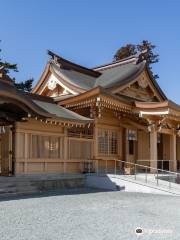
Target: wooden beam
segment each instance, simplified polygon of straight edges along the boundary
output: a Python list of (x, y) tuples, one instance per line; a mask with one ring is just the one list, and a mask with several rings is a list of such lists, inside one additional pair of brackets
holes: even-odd
[(126, 122), (123, 123), (125, 127), (125, 125), (128, 126), (129, 125), (135, 127), (133, 128), (144, 130), (142, 131), (147, 131), (147, 127), (133, 121), (129, 119), (125, 118), (124, 120), (124, 117), (122, 120)]

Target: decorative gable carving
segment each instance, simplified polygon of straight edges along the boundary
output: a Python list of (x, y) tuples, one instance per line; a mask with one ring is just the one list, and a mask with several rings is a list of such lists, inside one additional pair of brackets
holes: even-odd
[(54, 79), (50, 79), (47, 84), (48, 89), (53, 91), (57, 86), (57, 81)]
[(125, 87), (125, 88), (119, 90), (119, 92), (114, 93), (117, 95), (123, 95), (131, 97), (141, 101), (155, 102), (159, 102), (160, 100), (160, 99), (155, 89), (152, 85), (146, 73), (144, 72), (130, 85)]
[(65, 89), (61, 87), (61, 86), (57, 84), (55, 88), (53, 89), (49, 89), (48, 85), (41, 94), (42, 95), (44, 96), (55, 97), (68, 95), (72, 94), (70, 93)]
[(148, 87), (148, 82), (143, 75), (142, 77), (140, 77), (138, 81), (137, 80), (139, 87), (140, 87), (144, 89)]
[(52, 74), (51, 74), (45, 82), (44, 85), (41, 90), (40, 95), (48, 96), (52, 97), (56, 97), (61, 96), (68, 95), (72, 94), (66, 87), (62, 85), (58, 79)]

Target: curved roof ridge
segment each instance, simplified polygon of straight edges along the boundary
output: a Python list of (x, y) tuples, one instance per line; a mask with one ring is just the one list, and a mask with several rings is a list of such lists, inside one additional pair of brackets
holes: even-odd
[(65, 74), (64, 74), (59, 70), (61, 69), (54, 69), (57, 68), (57, 65), (51, 64), (50, 67), (51, 72), (56, 76), (59, 80), (60, 81), (67, 86), (71, 88), (71, 87), (75, 86), (75, 87), (84, 91), (84, 89), (80, 87), (76, 84), (73, 84), (70, 78), (65, 76)]
[(101, 71), (111, 68), (121, 65), (125, 64), (132, 63), (134, 62), (136, 65), (137, 59), (137, 55), (134, 55), (118, 60), (105, 64), (91, 68), (96, 71), (99, 70)]
[(100, 72), (96, 71), (94, 71), (94, 70), (83, 66), (72, 62), (61, 57), (55, 53), (49, 50), (48, 49), (48, 53), (52, 58), (52, 60), (57, 64), (58, 62), (61, 66), (61, 67), (73, 69), (73, 70), (78, 71), (91, 76), (96, 77), (100, 76), (101, 74)]

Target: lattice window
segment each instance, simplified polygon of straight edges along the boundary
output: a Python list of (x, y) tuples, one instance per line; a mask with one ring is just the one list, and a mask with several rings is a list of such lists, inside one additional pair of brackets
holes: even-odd
[(100, 154), (108, 154), (109, 150), (108, 152), (109, 145), (108, 138), (108, 131), (106, 130), (99, 130), (98, 135), (98, 150)]
[(109, 153), (112, 154), (117, 154), (118, 152), (118, 136), (117, 132), (109, 132)]
[(114, 131), (102, 129), (99, 129), (98, 134), (98, 150), (99, 154), (108, 155), (114, 155), (118, 154), (118, 133)]

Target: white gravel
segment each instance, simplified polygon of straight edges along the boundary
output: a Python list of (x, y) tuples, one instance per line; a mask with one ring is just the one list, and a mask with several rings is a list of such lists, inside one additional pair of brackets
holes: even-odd
[[(26, 197), (22, 197), (11, 199), (7, 199), (0, 201), (0, 240), (52, 240), (104, 240), (113, 240), (156, 239), (154, 240), (163, 239), (175, 240), (180, 239), (180, 198), (171, 196), (116, 192), (98, 192), (91, 190), (84, 190), (80, 190), (63, 192), (65, 193), (38, 194)], [(144, 232), (140, 237), (135, 234), (135, 229), (140, 226)]]

